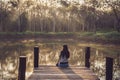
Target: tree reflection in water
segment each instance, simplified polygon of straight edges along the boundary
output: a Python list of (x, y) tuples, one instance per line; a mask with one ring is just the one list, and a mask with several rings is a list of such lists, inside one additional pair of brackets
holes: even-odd
[[(0, 69), (3, 73), (2, 74), (4, 79), (7, 78), (12, 78), (17, 80), (18, 70), (18, 66), (19, 56), (27, 56), (27, 68), (26, 75), (27, 77), (32, 73), (33, 69), (33, 49), (34, 45), (29, 45), (29, 46), (26, 44), (17, 44), (9, 45), (8, 43), (8, 45), (0, 47), (0, 65), (1, 63)], [(116, 51), (117, 54), (112, 53), (111, 54), (112, 50), (108, 50), (106, 49), (104, 50), (93, 48), (91, 50), (91, 56), (90, 60), (91, 64), (91, 69), (99, 76), (101, 80), (105, 80), (105, 58), (106, 56), (110, 56), (114, 58), (114, 79), (120, 76), (120, 68), (119, 63), (120, 57), (119, 50)], [(41, 44), (39, 43), (40, 52), (39, 57), (40, 57), (39, 62), (39, 64), (44, 65), (56, 65), (57, 62), (59, 57), (60, 52), (64, 43), (58, 43), (54, 44), (46, 43)], [(85, 47), (83, 46), (79, 46), (76, 44), (72, 44), (68, 43), (70, 53), (70, 57), (69, 61), (70, 65), (84, 66), (85, 59), (84, 55), (85, 57), (84, 51)], [(115, 52), (114, 50), (113, 52)]]

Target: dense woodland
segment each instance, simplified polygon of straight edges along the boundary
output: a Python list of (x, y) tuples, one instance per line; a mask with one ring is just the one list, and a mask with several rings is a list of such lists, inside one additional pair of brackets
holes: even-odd
[(91, 31), (95, 32), (101, 30), (114, 30), (119, 32), (120, 30), (120, 0), (0, 0), (0, 32), (24, 32), (28, 31), (37, 32), (74, 32), (87, 31)]

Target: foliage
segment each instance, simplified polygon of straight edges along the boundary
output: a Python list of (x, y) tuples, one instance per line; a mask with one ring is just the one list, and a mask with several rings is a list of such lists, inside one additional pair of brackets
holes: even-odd
[(52, 0), (54, 1), (48, 0), (35, 0), (37, 1), (29, 0), (8, 0), (8, 2), (2, 1), (0, 1), (0, 31), (3, 32), (23, 32), (27, 31), (38, 32), (71, 32), (90, 31), (95, 32), (98, 30), (110, 29), (119, 31), (120, 22), (119, 19), (120, 13), (119, 15), (120, 8), (119, 1), (117, 0), (112, 1), (104, 0), (83, 0), (83, 2), (81, 4), (79, 0), (74, 1), (72, 0), (68, 1), (64, 0)]
[(38, 36), (42, 35), (41, 36), (45, 35), (48, 36), (46, 35), (50, 36), (48, 35), (55, 36), (59, 36), (57, 37), (61, 36), (65, 36), (76, 37), (96, 37), (100, 38), (113, 39), (120, 39), (120, 33), (116, 31), (108, 32), (95, 32), (97, 33), (91, 32), (74, 32), (76, 33), (72, 32), (47, 32), (49, 33), (43, 32), (35, 32), (27, 31), (25, 32), (0, 32), (0, 35), (13, 35), (14, 36), (18, 34), (21, 35), (40, 35)]

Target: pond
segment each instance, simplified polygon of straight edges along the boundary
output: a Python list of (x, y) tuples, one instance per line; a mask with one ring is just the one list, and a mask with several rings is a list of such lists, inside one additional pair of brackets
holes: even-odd
[(39, 42), (35, 43), (31, 41), (32, 42), (16, 42), (9, 41), (5, 42), (0, 42), (0, 75), (0, 79), (7, 80), (17, 80), (18, 73), (19, 61), (19, 57), (22, 56), (27, 56), (27, 64), (26, 77), (27, 79), (32, 72), (33, 70), (33, 54), (34, 46), (37, 45), (38, 45), (40, 50), (39, 57), (39, 65), (56, 65), (57, 62), (59, 57), (60, 51), (62, 50), (62, 46), (65, 44), (67, 44), (70, 52), (70, 56), (69, 63), (70, 65), (83, 66), (85, 65), (85, 48), (86, 46), (90, 46), (91, 48), (91, 55), (90, 59), (91, 65), (90, 69), (92, 70), (99, 76), (100, 80), (105, 80), (105, 66), (106, 57), (111, 57), (114, 59), (113, 72), (113, 76), (114, 80), (119, 77), (120, 77), (120, 45), (119, 47), (114, 46), (100, 45), (89, 43), (72, 42), (52, 42)]

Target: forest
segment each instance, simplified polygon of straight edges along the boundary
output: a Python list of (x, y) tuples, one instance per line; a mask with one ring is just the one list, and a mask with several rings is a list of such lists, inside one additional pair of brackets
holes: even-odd
[(0, 32), (82, 32), (86, 31), (88, 32), (105, 31), (115, 31), (120, 32), (120, 0), (0, 0)]
[[(20, 70), (19, 66), (20, 56), (26, 58), (25, 65), (26, 63), (26, 78), (30, 77), (33, 71), (34, 67), (34, 54), (39, 53), (41, 55), (37, 55), (41, 59), (37, 58), (40, 66), (45, 64), (46, 66), (53, 65), (55, 66), (58, 61), (63, 48), (61, 47), (64, 45), (68, 45), (70, 52), (69, 64), (77, 67), (81, 66), (81, 67), (85, 66), (85, 62), (87, 59), (91, 70), (99, 77), (99, 80), (120, 80), (120, 0), (0, 0), (0, 80), (18, 80), (18, 76), (20, 72), (17, 70)], [(66, 78), (70, 78), (71, 75), (76, 75), (78, 80), (78, 75), (80, 80), (84, 79), (78, 74), (76, 74), (80, 72), (73, 72), (78, 70), (83, 71), (83, 69), (88, 72), (86, 68), (76, 68), (75, 70), (71, 70), (72, 73), (69, 73), (70, 75), (65, 74), (66, 72), (61, 69), (59, 78), (63, 72)], [(112, 74), (113, 71), (113, 78), (109, 79), (105, 79), (107, 73)], [(54, 73), (50, 73), (51, 77), (53, 74), (56, 79), (56, 72), (49, 70)], [(106, 64), (110, 64), (111, 68), (106, 69)], [(88, 52), (90, 56), (86, 58), (86, 52)], [(45, 71), (40, 73), (43, 77)], [(42, 79), (42, 77), (36, 78), (38, 80)], [(37, 49), (39, 51), (35, 51), (35, 46)], [(89, 74), (84, 73), (88, 75), (86, 79), (88, 79)], [(84, 76), (82, 71), (80, 74)], [(35, 71), (38, 73), (41, 71)], [(96, 80), (91, 78), (90, 80)], [(110, 63), (105, 63), (108, 61)], [(19, 80), (24, 80), (23, 78)], [(75, 78), (69, 79), (71, 80)], [(88, 50), (85, 49), (88, 48)], [(90, 74), (91, 76), (91, 71)]]

